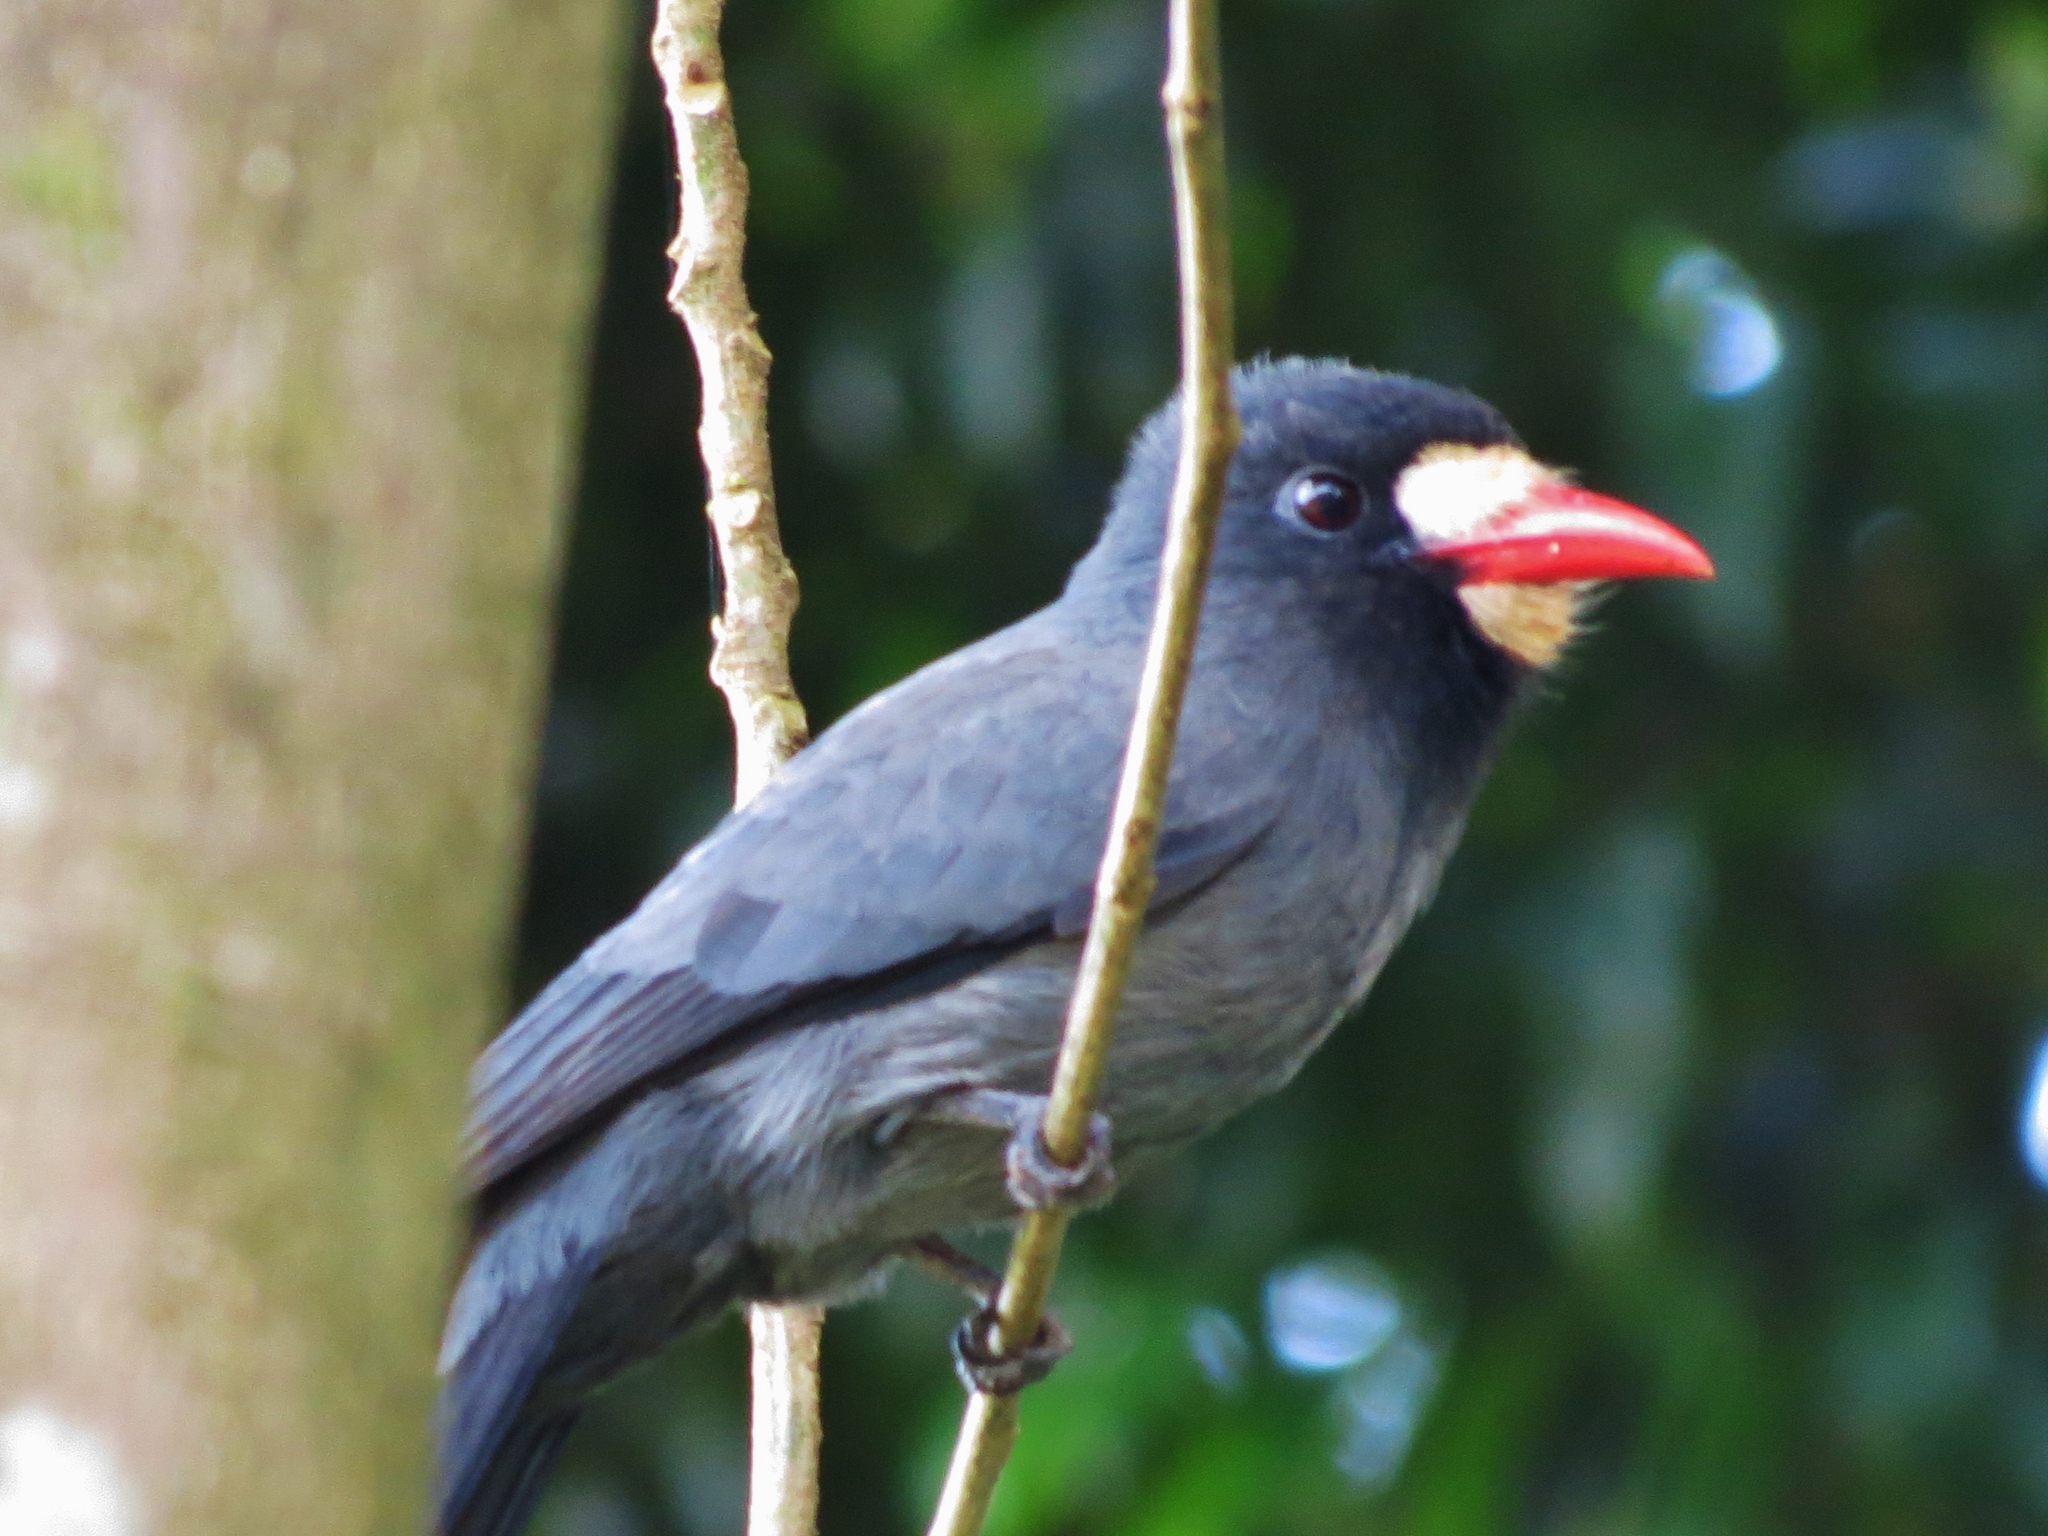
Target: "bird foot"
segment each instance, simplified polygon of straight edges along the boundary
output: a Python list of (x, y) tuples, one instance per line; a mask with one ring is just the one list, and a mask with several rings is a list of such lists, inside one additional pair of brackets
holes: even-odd
[(1027, 1211), (1060, 1208), (1079, 1211), (1106, 1203), (1116, 1192), (1117, 1178), (1110, 1156), (1111, 1126), (1105, 1115), (1091, 1114), (1082, 1161), (1072, 1168), (1055, 1160), (1044, 1140), (1041, 1115), (1015, 1129), (1005, 1151), (1006, 1182), (1013, 1199)]
[(1071, 1167), (1056, 1160), (1042, 1137), (1047, 1096), (976, 1088), (948, 1095), (933, 1111), (934, 1118), (1008, 1131), (1009, 1138), (1005, 1151), (1006, 1184), (1017, 1206), (1028, 1211), (1053, 1209), (1084, 1210), (1104, 1203), (1114, 1195), (1118, 1183), (1111, 1159), (1111, 1125), (1106, 1116), (1092, 1113), (1081, 1163)]
[(1072, 1347), (1072, 1337), (1050, 1312), (1042, 1318), (1035, 1340), (1021, 1349), (1005, 1352), (996, 1346), (998, 1316), (993, 1306), (984, 1306), (961, 1321), (951, 1339), (956, 1374), (967, 1390), (993, 1396), (1010, 1396), (1044, 1379)]
[(1009, 1396), (1043, 1379), (1072, 1348), (1072, 1337), (1054, 1314), (1043, 1315), (1036, 1340), (1022, 1350), (1005, 1353), (995, 1347), (997, 1300), (1003, 1277), (934, 1233), (903, 1246), (901, 1254), (935, 1277), (955, 1286), (978, 1304), (977, 1310), (959, 1323), (950, 1338), (956, 1374), (968, 1391)]

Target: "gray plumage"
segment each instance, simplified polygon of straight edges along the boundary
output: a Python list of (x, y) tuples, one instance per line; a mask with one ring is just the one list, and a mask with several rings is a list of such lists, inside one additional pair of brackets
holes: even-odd
[[(1140, 433), (1102, 537), (1051, 607), (920, 672), (849, 714), (691, 851), (640, 907), (543, 992), (478, 1062), (468, 1140), (480, 1222), (444, 1337), (441, 1525), (445, 1536), (511, 1536), (584, 1395), (736, 1299), (851, 1296), (871, 1284), (900, 1245), (939, 1228), (1009, 1219), (1001, 1131), (954, 1123), (934, 1110), (964, 1088), (1045, 1092), (1131, 714), (1179, 425), (1170, 407)], [(1283, 1085), (1366, 988), (1435, 884), (1523, 672), (1476, 633), (1447, 582), (1400, 559), (1408, 535), (1390, 501), (1393, 476), (1426, 444), (1512, 442), (1498, 414), (1465, 394), (1333, 364), (1283, 363), (1239, 372), (1246, 436), (1234, 464), (1158, 854), (1159, 886), (1120, 1017), (1102, 1103), (1126, 1177)], [(1325, 538), (1274, 514), (1281, 487), (1312, 465), (1341, 470), (1370, 500), (1357, 528)]]

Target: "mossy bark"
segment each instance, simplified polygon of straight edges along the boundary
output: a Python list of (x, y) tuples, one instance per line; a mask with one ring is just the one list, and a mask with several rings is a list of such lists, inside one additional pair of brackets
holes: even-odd
[(421, 1527), (434, 1341), (456, 1234), (455, 1147), (465, 1067), (495, 1010), (537, 714), (546, 607), (574, 423), (625, 14), (603, 0), (11, 0), (0, 28), (0, 1458), (11, 1427), (58, 1425), (75, 1455), (0, 1468), (0, 1502), (35, 1478), (91, 1482), (151, 1536), (399, 1532)]

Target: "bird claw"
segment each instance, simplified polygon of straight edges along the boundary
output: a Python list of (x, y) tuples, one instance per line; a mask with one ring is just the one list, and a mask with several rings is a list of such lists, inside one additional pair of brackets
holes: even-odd
[(1105, 1116), (1092, 1113), (1081, 1163), (1071, 1167), (1056, 1160), (1044, 1141), (1042, 1112), (1017, 1123), (1005, 1150), (1006, 1181), (1011, 1196), (1021, 1208), (1031, 1211), (1052, 1209), (1083, 1210), (1106, 1203), (1116, 1192), (1117, 1178), (1111, 1159), (1111, 1124)]
[(1008, 1131), (1004, 1160), (1007, 1187), (1015, 1203), (1025, 1211), (1056, 1209), (1079, 1211), (1104, 1203), (1114, 1194), (1118, 1183), (1111, 1159), (1111, 1121), (1099, 1113), (1091, 1114), (1082, 1160), (1072, 1168), (1054, 1158), (1043, 1137), (1047, 1096), (976, 1087), (948, 1092), (935, 1101), (928, 1112), (936, 1121)]
[(956, 1374), (968, 1392), (996, 1396), (1010, 1396), (1044, 1379), (1072, 1347), (1073, 1339), (1054, 1314), (1043, 1315), (1035, 1339), (1021, 1349), (1004, 1353), (994, 1344), (998, 1319), (994, 1306), (985, 1306), (963, 1319), (953, 1332), (951, 1344)]

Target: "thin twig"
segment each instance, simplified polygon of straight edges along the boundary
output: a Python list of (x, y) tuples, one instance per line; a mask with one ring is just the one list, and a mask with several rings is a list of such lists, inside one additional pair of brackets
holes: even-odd
[[(807, 739), (807, 723), (789, 676), (786, 642), (799, 597), (795, 575), (780, 545), (765, 416), (769, 357), (741, 280), (749, 179), (738, 148), (717, 34), (724, 0), (659, 0), (652, 49), (675, 134), (680, 186), (680, 224), (669, 253), (676, 266), (668, 301), (687, 326), (699, 363), (702, 403), (699, 438), (707, 479), (707, 506), (724, 580), (723, 610), (713, 621), (712, 677), (725, 696), (735, 729), (735, 802), (745, 804)], [(817, 1521), (819, 1444), (818, 1345), (823, 1312), (811, 1306), (762, 1306), (749, 1308), (753, 1394), (748, 1536), (813, 1536)]]
[(741, 281), (749, 179), (738, 149), (717, 35), (724, 0), (660, 0), (652, 44), (675, 133), (681, 193), (680, 227), (668, 253), (676, 265), (668, 302), (688, 328), (698, 359), (703, 391), (699, 441), (707, 473), (708, 506), (725, 584), (724, 611), (714, 622), (713, 679), (726, 695), (736, 734), (736, 802), (745, 803), (808, 738), (805, 717), (790, 680), (786, 647), (798, 596), (795, 574), (780, 547), (765, 415), (769, 357)]
[[(1195, 646), (1204, 584), (1239, 423), (1229, 389), (1233, 307), (1227, 235), (1217, 0), (1169, 0), (1170, 58), (1162, 95), (1173, 175), (1181, 294), (1182, 420), (1180, 450), (1157, 599), (1127, 752), (1044, 1125), (1046, 1148), (1063, 1165), (1079, 1165), (1107, 1058), (1114, 1020), (1155, 881), (1153, 858), (1182, 704)], [(977, 1393), (969, 1400), (930, 1536), (976, 1536), (1017, 1433), (1018, 1399)], [(1064, 1239), (1067, 1214), (1048, 1209), (1028, 1215), (1014, 1243), (998, 1302), (995, 1345), (1005, 1351), (1028, 1343), (1037, 1333)]]

